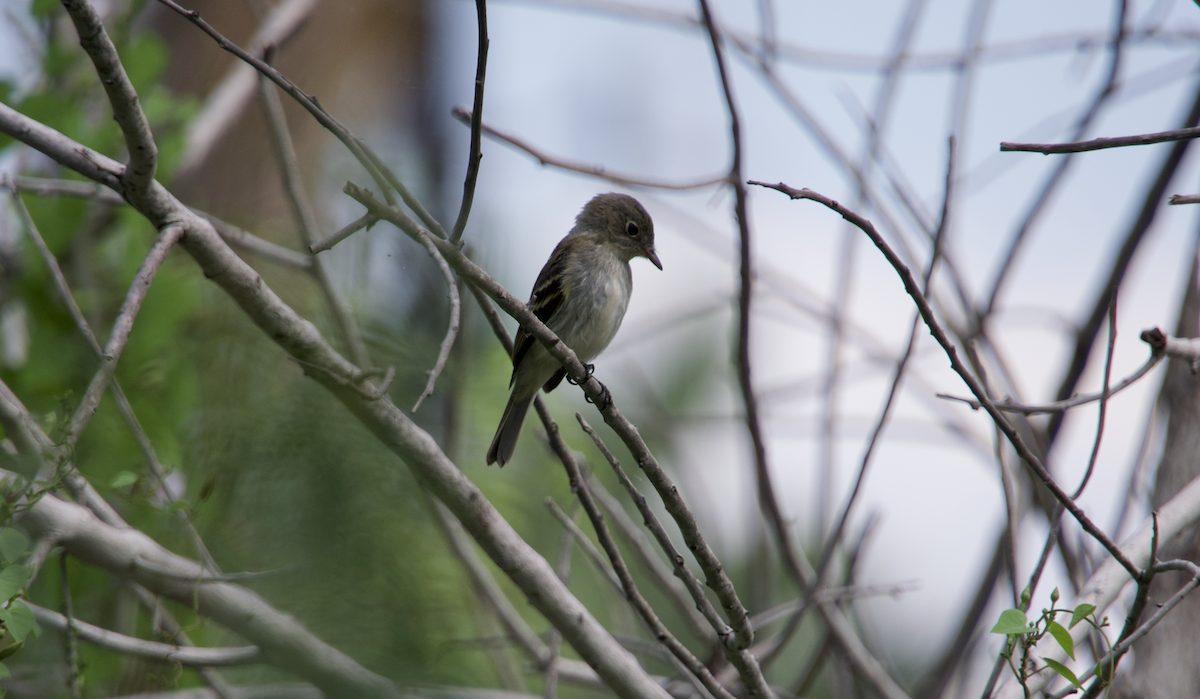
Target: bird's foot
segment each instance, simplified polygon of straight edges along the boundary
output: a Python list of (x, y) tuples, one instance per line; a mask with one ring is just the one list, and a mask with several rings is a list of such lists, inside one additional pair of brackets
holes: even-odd
[(594, 375), (595, 368), (594, 364), (584, 364), (585, 376), (582, 381), (576, 381), (569, 375), (565, 377), (566, 380), (569, 384), (578, 386), (584, 383)]
[(600, 385), (601, 393), (600, 403), (596, 403), (590, 396), (585, 395), (585, 400), (589, 403), (596, 404), (599, 411), (603, 411), (612, 404), (612, 399), (611, 394), (605, 385), (597, 380), (597, 383)]

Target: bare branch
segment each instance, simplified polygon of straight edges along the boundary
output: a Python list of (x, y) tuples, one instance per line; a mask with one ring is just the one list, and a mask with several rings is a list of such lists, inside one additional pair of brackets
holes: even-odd
[[(608, 557), (615, 575), (611, 580), (640, 618), (654, 639), (663, 646), (718, 699), (733, 699), (732, 695), (716, 681), (708, 667), (697, 658), (672, 634), (640, 592), (593, 497), (587, 488), (579, 464), (563, 440), (557, 425), (550, 416), (542, 400), (536, 406), (547, 431), (552, 448), (566, 469), (572, 489), (590, 520), (599, 541)], [(770, 699), (774, 697), (754, 659), (750, 657), (742, 678), (750, 695)], [(559, 519), (579, 540), (584, 550), (598, 559), (599, 555), (591, 543), (571, 520), (563, 515)], [(603, 561), (597, 560), (598, 564), (603, 571)]]
[[(315, 244), (318, 226), (315, 215), (304, 191), (298, 160), (287, 124), (280, 98), (265, 77), (259, 77), (260, 95), (263, 103), (285, 190), (304, 244), (310, 247)], [(323, 258), (313, 257), (311, 270), (320, 287), (352, 360), (359, 367), (370, 367), (370, 359), (355, 320), (353, 309), (337, 291), (327, 270)]]
[(806, 188), (798, 190), (781, 183), (773, 185), (760, 182), (750, 183), (777, 190), (794, 199), (807, 199), (815, 201), (836, 212), (863, 230), (896, 270), (909, 294), (916, 304), (924, 321), (950, 360), (952, 368), (959, 375), (1012, 444), (1020, 457), (1028, 463), (1040, 479), (1092, 537), (1102, 544), (1107, 551), (1135, 578), (1140, 574), (1139, 569), (1100, 528), (1095, 525), (1053, 478), (1042, 463), (990, 399), (977, 380), (959, 359), (957, 350), (943, 330), (911, 272), (878, 233), (870, 222), (831, 199)]
[[(1107, 391), (1073, 397), (1069, 399), (1046, 404), (1024, 404), (1005, 399), (994, 403), (997, 408), (1004, 412), (1018, 413), (1027, 415), (1060, 412), (1106, 398), (1110, 398), (1136, 382), (1161, 362), (1165, 354), (1155, 352), (1140, 368)], [(937, 398), (965, 403), (974, 409), (978, 409), (982, 406), (977, 400), (948, 394), (938, 393)], [(1200, 350), (1196, 356), (1200, 358)]]
[[(723, 175), (682, 182), (667, 180), (644, 178), (612, 172), (603, 165), (595, 165), (573, 161), (547, 153), (517, 136), (498, 130), (487, 124), (481, 124), (482, 131), (492, 137), (509, 144), (537, 159), (540, 164), (595, 177), (620, 185), (634, 187), (642, 187), (671, 190), (685, 190), (703, 188), (723, 183), (728, 180), (728, 175)], [(452, 109), (452, 115), (464, 123), (472, 124), (474, 120), (473, 113), (460, 106)]]
[[(641, 530), (637, 529), (621, 505), (592, 474), (588, 474), (588, 485), (594, 496), (609, 513), (610, 517), (630, 542), (639, 558), (676, 604), (696, 635), (708, 642), (732, 634), (732, 628), (722, 619), (705, 594), (702, 584), (691, 572), (644, 496), (640, 493), (600, 438), (579, 413), (576, 417), (583, 429), (592, 439), (615, 472), (642, 516), (644, 526), (649, 529), (672, 564), (677, 581), (675, 585), (670, 585), (672, 573), (652, 551)], [(683, 582), (682, 591), (678, 586), (678, 580)]]
[(433, 394), (436, 382), (445, 367), (459, 330), (461, 315), (461, 300), (458, 285), (453, 273), (445, 259), (437, 248), (426, 236), (420, 240), (430, 256), (434, 259), (443, 275), (446, 283), (450, 300), (450, 318), (446, 334), (440, 346), (439, 353), (434, 366), (429, 372), (429, 377), (425, 388), (411, 410), (415, 413), (425, 399)]
[(1164, 142), (1200, 138), (1200, 126), (1139, 135), (1121, 137), (1099, 138), (1069, 143), (1049, 144), (1000, 142), (1000, 152), (1031, 152), (1047, 154), (1073, 153), (1128, 146), (1146, 145)]
[(210, 223), (225, 242), (278, 264), (311, 272), (313, 268), (313, 258), (309, 256), (272, 243), (205, 212), (193, 209), (193, 211)]
[(80, 639), (115, 652), (131, 656), (178, 663), (184, 666), (228, 667), (262, 662), (262, 654), (257, 646), (225, 648), (207, 648), (180, 646), (140, 639), (104, 629), (63, 615), (26, 601), (38, 622), (63, 633), (74, 633)]
[[(1109, 300), (1123, 280), (1134, 254), (1154, 221), (1162, 199), (1192, 140), (1176, 142), (1163, 160), (1154, 180), (1147, 189), (1137, 216), (1115, 256), (1102, 292), (1097, 297), (1088, 317), (1076, 332), (1075, 345), (1070, 364), (1057, 391), (1056, 399), (1065, 399), (1073, 393), (1087, 363), (1096, 336), (1107, 312)], [(1184, 125), (1188, 127), (1196, 126), (1200, 121), (1200, 83), (1198, 85)], [(1048, 443), (1053, 441), (1061, 425), (1062, 414), (1053, 415), (1046, 429)]]
[[(685, 541), (706, 575), (706, 583), (717, 595), (735, 630), (741, 625), (746, 625), (745, 634), (738, 633), (738, 644), (749, 638), (748, 615), (720, 562), (705, 540), (694, 514), (687, 506), (677, 488), (650, 451), (635, 427), (620, 412), (615, 403), (610, 401), (602, 412), (605, 420), (620, 436), (663, 500), (667, 510), (678, 524)], [(495, 300), (539, 341), (543, 343), (592, 400), (602, 405), (601, 383), (587, 372), (574, 353), (519, 300), (460, 252), (457, 246), (437, 238), (430, 238), (449, 263), (468, 283)], [(387, 207), (370, 193), (350, 183), (346, 188), (347, 193), (365, 206), (374, 214), (396, 225), (412, 237), (420, 236), (422, 232), (413, 221), (393, 207)], [(499, 319), (488, 317), (494, 328)]]
[(259, 579), (287, 573), (294, 569), (290, 566), (270, 571), (254, 571), (231, 573), (214, 573), (210, 571), (202, 570), (198, 576), (190, 572), (182, 573), (176, 570), (162, 568), (150, 562), (140, 559), (136, 559), (132, 562), (134, 567), (163, 576), (197, 584), (223, 582), (235, 582), (245, 580)]
[(1172, 205), (1191, 204), (1200, 203), (1200, 195), (1180, 195), (1176, 194), (1171, 196), (1168, 203)]
[[(181, 242), (210, 280), (220, 285), (262, 331), (295, 358), (329, 370), (313, 374), (398, 456), (402, 457), (431, 492), (445, 502), (487, 552), (547, 618), (559, 628), (578, 653), (596, 668), (606, 683), (625, 699), (663, 696), (663, 691), (590, 613), (558, 580), (549, 564), (520, 537), (479, 491), (437, 446), (433, 438), (410, 421), (386, 399), (372, 400), (330, 378), (334, 374), (347, 377), (362, 376), (354, 366), (332, 350), (314, 327), (283, 302), (258, 275), (225, 245), (211, 226), (183, 206), (158, 184), (152, 185), (156, 206), (138, 209), (157, 225), (176, 224), (187, 231)], [(63, 160), (93, 160), (90, 150), (0, 105), (0, 131), (26, 142), (45, 143), (51, 157)], [(488, 280), (511, 310), (519, 308), (535, 322), (528, 326), (544, 341), (555, 342), (555, 356), (570, 363), (573, 375), (583, 379), (586, 375), (581, 364), (519, 301), (470, 263), (450, 243), (434, 239), (453, 266), (472, 267), (476, 278)], [(599, 399), (600, 384), (594, 378), (586, 382), (586, 390)], [(628, 435), (636, 430), (625, 420), (617, 426)], [(223, 587), (219, 584), (202, 586), (201, 593)], [(620, 415), (611, 407), (607, 411), (609, 420)]]
[(597, 570), (612, 586), (615, 591), (625, 597), (625, 592), (622, 587), (622, 582), (617, 576), (609, 563), (605, 561), (604, 557), (571, 516), (566, 513), (550, 496), (546, 496), (544, 504), (552, 515), (563, 527), (567, 536), (577, 543)]
[(104, 348), (100, 366), (88, 387), (66, 430), (67, 444), (75, 445), (94, 413), (102, 396), (109, 384), (133, 326), (137, 314), (155, 276), (171, 247), (182, 239), (185, 233), (184, 226), (172, 225), (162, 229), (137, 272), (114, 323), (109, 339)]
[(1200, 338), (1178, 338), (1164, 333), (1157, 327), (1142, 332), (1140, 336), (1143, 341), (1150, 345), (1156, 356), (1163, 356), (1175, 358), (1190, 363), (1194, 374), (1200, 364)]
[[(210, 222), (226, 242), (279, 264), (308, 271), (312, 266), (312, 258), (303, 254), (269, 242), (203, 211), (191, 209)], [(65, 180), (17, 176), (9, 179), (19, 190), (45, 195), (56, 194), (91, 198), (109, 205), (127, 205), (118, 193), (99, 184)]]
[[(60, 567), (60, 582), (63, 598), (63, 615), (59, 615), (65, 632), (65, 650), (67, 669), (67, 680), (69, 692), (72, 699), (80, 699), (78, 650), (77, 641), (79, 628), (74, 624), (74, 613), (68, 573), (67, 556), (66, 551), (60, 551), (59, 559)], [(53, 613), (40, 608), (35, 609), (33, 605), (27, 604), (37, 618), (37, 611)]]
[[(16, 182), (9, 181), (14, 203), (25, 225), (26, 229), (50, 271), (57, 290), (78, 329), (103, 365), (105, 354), (78, 306), (56, 259), (45, 242), (18, 193)], [(160, 483), (164, 483), (167, 470), (161, 463), (151, 441), (143, 428), (122, 388), (114, 375), (110, 383), (111, 392), (118, 409), (146, 458), (152, 476)], [(198, 552), (211, 571), (218, 571), (216, 564), (185, 510), (176, 510)], [(168, 492), (169, 500), (176, 501), (176, 494)]]
[[(986, 306), (981, 313), (983, 318), (990, 316), (996, 307), (999, 297), (1018, 254), (1033, 226), (1063, 178), (1073, 159), (1069, 156), (1059, 161), (1044, 183), (1038, 187), (1037, 194), (1013, 236), (1006, 255), (995, 276)], [(1127, 0), (1116, 0), (1116, 15), (1112, 32), (1111, 48), (1112, 54), (1106, 81), (1096, 95), (1088, 109), (1076, 122), (1073, 139), (1081, 138), (1115, 90), (1122, 62), (1124, 39), (1126, 32)]]
[(469, 146), (470, 150), (460, 209), (450, 236), (452, 243), (461, 240), (472, 206), (477, 178), (481, 160), (482, 114), (488, 48), (489, 44), (486, 13), (486, 0), (476, 0), (478, 37), (477, 60), (473, 107), (470, 120), (471, 137)]
[(338, 243), (344, 240), (354, 233), (364, 228), (369, 228), (375, 223), (376, 219), (368, 214), (360, 217), (327, 237), (309, 246), (310, 253), (316, 254), (330, 249)]
[(157, 165), (158, 151), (148, 122), (140, 106), (137, 95), (122, 65), (116, 49), (105, 30), (98, 13), (88, 0), (63, 0), (63, 4), (77, 29), (81, 45), (93, 63), (113, 111), (114, 118), (121, 130), (129, 153), (129, 160), (121, 175), (121, 192), (129, 201), (142, 201), (154, 179)]

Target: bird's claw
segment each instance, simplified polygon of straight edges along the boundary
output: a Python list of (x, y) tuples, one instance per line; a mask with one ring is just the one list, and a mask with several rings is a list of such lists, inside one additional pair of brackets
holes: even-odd
[(600, 385), (601, 393), (600, 403), (597, 404), (590, 396), (585, 395), (585, 400), (589, 403), (596, 404), (599, 411), (603, 411), (612, 404), (612, 399), (611, 394), (605, 385), (597, 380)]
[(567, 382), (572, 385), (580, 385), (593, 377), (595, 369), (594, 364), (584, 364), (585, 374), (583, 381), (576, 381), (569, 375), (565, 377)]

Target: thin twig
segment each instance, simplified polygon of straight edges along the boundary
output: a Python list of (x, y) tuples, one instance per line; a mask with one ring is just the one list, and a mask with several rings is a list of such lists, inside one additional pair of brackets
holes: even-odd
[[(592, 524), (598, 540), (607, 555), (616, 579), (612, 581), (633, 608), (654, 638), (685, 666), (690, 673), (696, 676), (717, 699), (733, 699), (732, 695), (716, 681), (710, 670), (683, 645), (662, 622), (652, 607), (641, 594), (600, 510), (586, 485), (579, 464), (563, 440), (557, 425), (550, 416), (543, 401), (538, 401), (535, 405), (546, 428), (552, 448), (566, 469), (571, 487)], [(774, 695), (754, 662), (742, 677), (751, 696), (773, 699)], [(594, 547), (581, 532), (577, 536), (585, 552)], [(568, 519), (562, 523), (570, 529), (576, 525)]]
[(1115, 292), (1111, 299), (1108, 318), (1109, 332), (1104, 369), (1102, 396), (1099, 403), (1097, 432), (1084, 476), (1075, 492), (1071, 496), (1073, 500), (1078, 499), (1087, 485), (1093, 473), (1101, 444), (1104, 431), (1110, 392), (1112, 363), (1114, 354), (1117, 331), (1116, 327), (1117, 317), (1117, 296)]
[[(1093, 343), (1108, 309), (1109, 300), (1120, 285), (1136, 251), (1155, 219), (1163, 196), (1192, 141), (1177, 141), (1164, 159), (1153, 182), (1146, 191), (1141, 208), (1114, 259), (1102, 292), (1098, 295), (1089, 315), (1076, 332), (1075, 345), (1070, 364), (1057, 390), (1056, 399), (1062, 400), (1072, 395), (1090, 356)], [(1193, 101), (1184, 125), (1190, 127), (1200, 123), (1200, 83), (1198, 83)], [(1062, 413), (1052, 416), (1046, 428), (1047, 443), (1052, 444), (1062, 423)]]
[[(1069, 155), (1057, 163), (1045, 182), (1036, 189), (1038, 193), (1014, 234), (1005, 257), (996, 273), (986, 305), (981, 313), (981, 326), (993, 312), (1018, 254), (1036, 221), (1050, 200), (1074, 159)], [(1092, 124), (1103, 106), (1115, 92), (1117, 80), (1122, 63), (1124, 39), (1126, 31), (1127, 0), (1116, 0), (1116, 15), (1111, 33), (1112, 55), (1106, 80), (1087, 110), (1077, 121), (1072, 140), (1078, 140)]]
[(708, 600), (699, 581), (688, 568), (683, 557), (675, 547), (669, 535), (655, 514), (648, 501), (637, 489), (618, 461), (595, 431), (580, 414), (576, 412), (576, 418), (584, 432), (589, 436), (613, 469), (619, 480), (630, 496), (642, 517), (644, 525), (652, 534), (673, 565), (674, 573), (684, 584), (693, 601), (693, 607), (698, 610), (716, 633), (721, 642), (722, 647), (729, 647), (733, 630), (719, 615)]
[[(626, 539), (639, 561), (658, 584), (661, 591), (668, 595), (694, 635), (708, 643), (718, 641), (707, 617), (698, 611), (701, 599), (712, 611), (712, 617), (721, 628), (730, 629), (712, 606), (703, 592), (703, 584), (692, 574), (690, 582), (685, 585), (673, 576), (672, 567), (668, 566), (656, 552), (644, 533), (634, 522), (621, 504), (592, 473), (587, 473), (588, 487), (617, 529)], [(646, 521), (643, 511), (643, 521), (648, 529), (653, 526), (663, 527), (654, 515), (653, 525)], [(695, 592), (699, 592), (699, 598), (691, 597), (693, 584)], [(634, 499), (640, 498), (644, 504), (646, 499), (638, 492)], [(683, 573), (690, 576), (690, 570)], [(673, 560), (684, 561), (681, 557)]]
[[(210, 214), (193, 208), (192, 211), (208, 220), (227, 243), (277, 263), (307, 271), (313, 266), (311, 257), (267, 241)], [(9, 179), (19, 190), (44, 195), (61, 195), (91, 198), (109, 205), (124, 205), (128, 204), (115, 191), (98, 183), (89, 183), (70, 180), (16, 176)]]
[(135, 559), (133, 563), (134, 568), (151, 572), (164, 577), (196, 583), (208, 583), (233, 582), (265, 578), (288, 573), (294, 571), (294, 566), (287, 566), (278, 569), (265, 571), (251, 571), (231, 573), (211, 573), (207, 571), (201, 570), (199, 575), (166, 569), (141, 559)]
[(65, 630), (64, 637), (66, 649), (67, 681), (69, 692), (72, 699), (79, 699), (80, 695), (79, 676), (80, 672), (76, 639), (78, 633), (75, 627), (73, 605), (69, 581), (66, 550), (61, 550), (59, 556), (61, 588), (63, 599), (63, 617), (65, 621)]
[(550, 496), (545, 496), (543, 503), (556, 520), (563, 526), (565, 534), (576, 542), (596, 569), (612, 586), (617, 593), (625, 597), (625, 592), (622, 587), (622, 583), (602, 554), (579, 526), (574, 517), (566, 513)]
[(461, 240), (472, 206), (481, 158), (482, 116), (487, 59), (489, 44), (486, 11), (486, 0), (476, 0), (478, 40), (476, 74), (475, 78), (473, 107), (470, 122), (470, 149), (460, 209), (450, 236), (452, 243)]
[[(706, 583), (715, 593), (737, 635), (739, 644), (750, 637), (748, 615), (721, 563), (703, 536), (694, 513), (687, 505), (673, 481), (662, 468), (634, 426), (623, 415), (613, 400), (601, 411), (606, 423), (616, 431), (661, 497), (667, 510), (675, 520), (689, 549), (695, 556), (706, 577)], [(471, 286), (496, 301), (540, 342), (567, 370), (568, 376), (576, 380), (588, 397), (600, 404), (604, 403), (600, 382), (588, 373), (573, 352), (520, 301), (464, 255), (457, 246), (441, 239), (430, 237), (431, 241), (436, 245), (452, 268)], [(394, 207), (387, 206), (368, 191), (351, 183), (346, 186), (345, 191), (375, 214), (392, 223), (413, 238), (420, 236), (422, 229), (410, 218)], [(498, 316), (493, 320), (489, 314), (489, 320), (495, 331)]]
[[(304, 245), (309, 246), (315, 245), (318, 226), (316, 218), (304, 189), (297, 156), (289, 130), (280, 98), (267, 79), (259, 76), (260, 95), (266, 112), (268, 127), (279, 163), (280, 172), (295, 221), (300, 230)], [(370, 365), (369, 355), (356, 323), (353, 310), (335, 287), (325, 264), (325, 258), (314, 257), (312, 261), (312, 272), (320, 287), (352, 360), (358, 367), (366, 367)], [(272, 57), (268, 54), (267, 59), (268, 65)]]
[(737, 351), (738, 377), (746, 412), (745, 419), (753, 445), (759, 502), (768, 519), (787, 567), (801, 589), (807, 591), (809, 586), (799, 564), (789, 525), (781, 510), (773, 485), (752, 381), (749, 342), (753, 288), (753, 271), (752, 242), (746, 205), (747, 193), (742, 178), (742, 147), (739, 112), (733, 93), (726, 66), (721, 36), (706, 0), (698, 1), (707, 28), (725, 99), (729, 120), (731, 153), (730, 183), (735, 193), (735, 215), (739, 229), (740, 271), (739, 316)]
[[(579, 173), (599, 178), (619, 185), (671, 190), (686, 190), (703, 188), (724, 183), (729, 179), (727, 174), (687, 181), (680, 181), (646, 178), (616, 173), (601, 165), (596, 165), (573, 161), (550, 154), (519, 137), (499, 130), (487, 124), (481, 124), (482, 131), (489, 136), (513, 146), (537, 159), (541, 165)], [(452, 111), (452, 115), (463, 123), (471, 124), (474, 118), (473, 113), (458, 105)]]
[(446, 283), (450, 300), (450, 317), (446, 334), (441, 344), (438, 356), (434, 366), (429, 372), (429, 376), (426, 386), (412, 408), (412, 412), (416, 412), (426, 398), (432, 395), (437, 380), (445, 367), (459, 331), (461, 316), (461, 299), (457, 282), (451, 269), (443, 256), (426, 235), (421, 241), (428, 253), (434, 260), (442, 273)]
[(356, 137), (355, 141), (374, 166), (379, 169), (385, 181), (399, 194), (407, 207), (414, 212), (431, 233), (443, 239), (448, 238), (441, 224), (423, 205), (373, 150), (369, 148), (365, 142)]
[[(903, 354), (895, 366), (889, 392), (863, 454), (855, 483), (841, 511), (835, 526), (828, 534), (815, 577), (818, 588), (823, 584), (826, 572), (843, 534), (853, 507), (864, 483), (875, 448), (887, 424), (910, 359), (914, 352), (919, 338), (920, 317), (919, 312), (912, 320), (909, 339)], [(953, 191), (955, 152), (955, 140), (952, 135), (948, 143), (947, 164), (940, 221), (933, 242), (931, 255), (923, 277), (923, 288), (928, 292), (934, 270), (941, 256), (944, 235), (949, 223), (949, 209)], [(775, 645), (764, 657), (764, 664), (777, 658), (788, 638), (798, 629), (804, 610), (802, 606), (780, 636)]]
[[(547, 699), (557, 699), (558, 667), (557, 661), (560, 656), (562, 636), (557, 629), (552, 627), (550, 631), (550, 658), (546, 664), (543, 697)], [(572, 532), (568, 528), (563, 534), (559, 548), (558, 559), (555, 567), (556, 573), (564, 585), (568, 584), (570, 575), (572, 543), (574, 539)], [(571, 523), (574, 523), (578, 516), (579, 506), (577, 502), (572, 507)], [(553, 499), (547, 498), (547, 504), (553, 503)]]
[(1067, 143), (1051, 144), (1000, 142), (1000, 152), (1033, 152), (1045, 154), (1073, 153), (1128, 146), (1146, 145), (1164, 142), (1200, 138), (1200, 126), (1132, 136), (1100, 138), (1090, 140)]
[[(104, 361), (104, 352), (75, 300), (64, 275), (56, 259), (43, 238), (18, 192), (18, 184), (10, 179), (8, 185), (11, 191), (14, 204), (30, 237), (34, 242), (44, 262), (49, 269), (59, 295), (75, 323), (77, 328), (99, 360)], [(167, 490), (170, 501), (178, 500), (165, 485), (167, 470), (161, 463), (152, 442), (142, 426), (118, 381), (114, 375), (109, 386), (118, 409), (146, 458), (151, 474)], [(219, 569), (191, 520), (187, 510), (179, 509), (178, 514), (203, 561), (214, 573)]]
[(325, 238), (309, 246), (310, 253), (316, 254), (330, 249), (338, 243), (344, 240), (354, 233), (364, 228), (370, 228), (377, 219), (368, 214), (362, 216)]
[(214, 667), (243, 665), (260, 662), (262, 652), (255, 646), (220, 648), (207, 648), (179, 646), (145, 640), (110, 631), (36, 605), (26, 601), (39, 623), (64, 633), (69, 638), (76, 636), (81, 640), (126, 655), (178, 663), (190, 667), (203, 666)]
[(1039, 478), (1084, 528), (1094, 538), (1135, 578), (1140, 574), (1139, 569), (1101, 529), (1095, 525), (1052, 477), (1041, 462), (990, 399), (977, 380), (960, 361), (956, 348), (945, 333), (911, 272), (878, 233), (870, 222), (827, 197), (808, 189), (797, 190), (783, 183), (773, 184), (750, 182), (757, 185), (777, 190), (794, 199), (809, 199), (822, 204), (851, 221), (867, 234), (897, 272), (910, 296), (916, 304), (924, 321), (950, 360), (952, 367), (981, 402), (983, 407), (1000, 427), (1021, 458), (1029, 464)]
[(171, 247), (183, 237), (185, 230), (181, 225), (169, 225), (160, 232), (138, 270), (116, 318), (99, 367), (66, 429), (66, 443), (72, 446), (76, 444), (84, 429), (94, 414), (103, 393), (107, 389), (148, 289)]
[[(1161, 362), (1166, 353), (1153, 353), (1141, 367), (1117, 384), (1106, 391), (1074, 397), (1065, 400), (1044, 404), (1027, 404), (1014, 402), (1010, 398), (994, 402), (995, 407), (1003, 412), (1031, 415), (1045, 413), (1056, 413), (1093, 402), (1110, 398), (1135, 383)], [(935, 396), (942, 399), (965, 403), (974, 409), (978, 409), (982, 406), (976, 399), (939, 393)]]
[(1176, 194), (1171, 196), (1168, 202), (1170, 205), (1193, 204), (1200, 203), (1200, 195), (1180, 195)]

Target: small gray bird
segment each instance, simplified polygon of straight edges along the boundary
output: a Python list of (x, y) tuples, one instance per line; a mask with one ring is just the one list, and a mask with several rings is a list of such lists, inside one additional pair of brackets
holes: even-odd
[[(649, 215), (637, 200), (625, 194), (608, 193), (596, 196), (585, 205), (568, 235), (559, 243), (538, 276), (528, 305), (535, 315), (553, 331), (586, 364), (606, 348), (620, 327), (632, 292), (632, 278), (629, 262), (633, 257), (645, 257), (661, 270), (662, 266), (655, 251), (653, 225)], [(513, 455), (528, 410), (539, 388), (547, 392), (553, 390), (566, 375), (566, 371), (544, 346), (522, 327), (515, 337), (512, 360), (514, 367), (510, 383), (512, 392), (487, 455), (487, 464), (498, 463), (502, 467)]]

